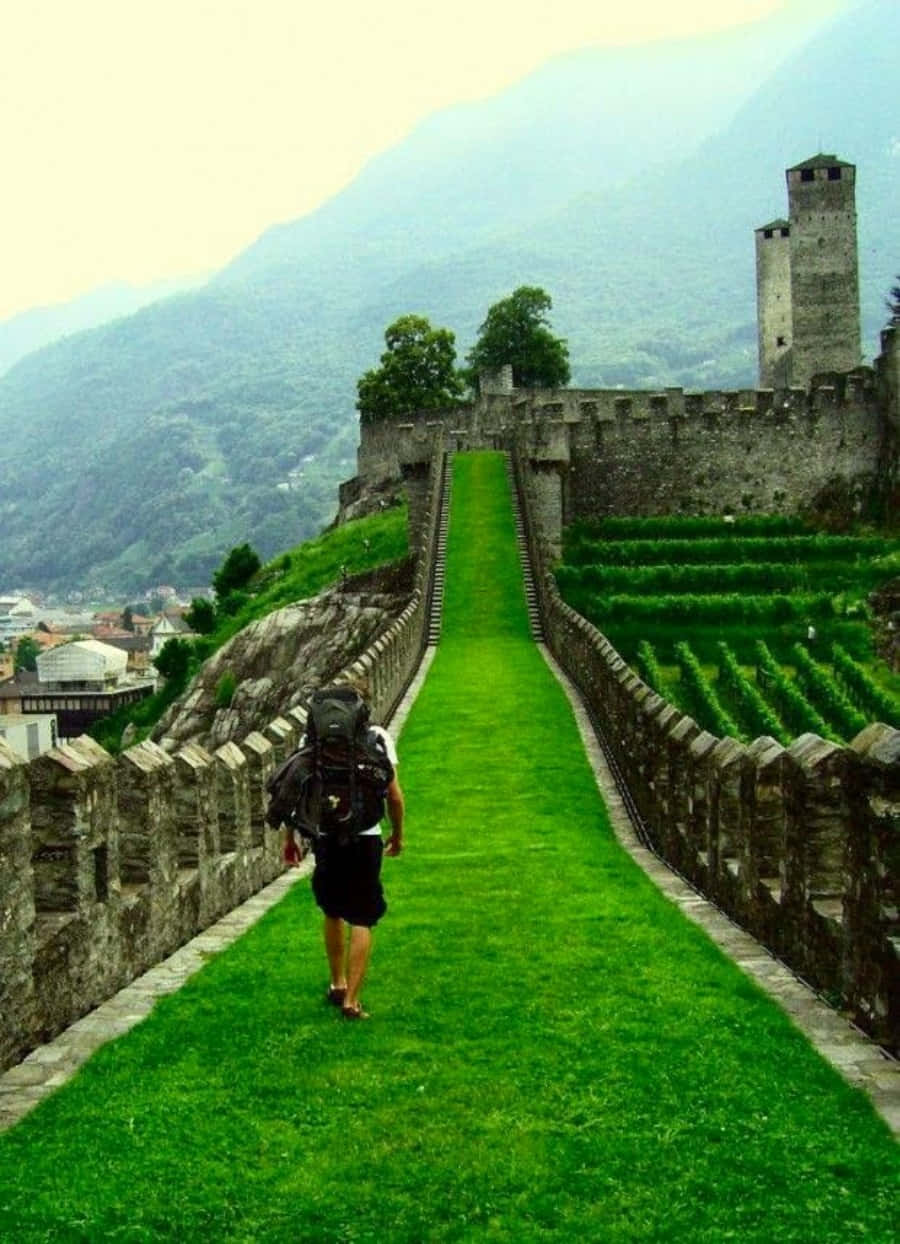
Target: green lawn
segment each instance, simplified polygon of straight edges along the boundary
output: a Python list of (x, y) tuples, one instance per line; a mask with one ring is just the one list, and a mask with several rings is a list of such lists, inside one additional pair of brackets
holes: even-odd
[(863, 1096), (847, 1087), (768, 1000), (655, 890), (613, 839), (567, 703), (528, 636), (502, 457), (483, 453), (455, 459), (444, 633), (437, 657), (400, 739), (400, 772), (408, 802), (408, 849), (384, 865), (390, 910), (379, 931), (365, 1000), (373, 1019), (349, 1025), (321, 1001), (326, 982), (317, 915), (305, 882), (130, 1035), (102, 1050), (71, 1083), (0, 1140), (0, 1239), (14, 1241), (486, 1241), (831, 1242), (896, 1240), (900, 1151)]

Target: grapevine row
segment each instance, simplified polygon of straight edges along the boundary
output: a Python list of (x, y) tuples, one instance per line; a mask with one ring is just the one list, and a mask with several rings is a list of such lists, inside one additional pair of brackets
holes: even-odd
[(564, 575), (561, 591), (572, 606), (594, 621), (683, 621), (687, 623), (737, 623), (772, 624), (827, 619), (835, 616), (833, 597), (827, 593), (781, 595), (743, 595), (736, 593), (713, 595), (659, 595), (655, 596), (621, 595), (605, 596), (566, 588)]
[(721, 640), (717, 646), (719, 654), (719, 681), (731, 694), (738, 706), (751, 738), (765, 735), (773, 737), (785, 747), (791, 740), (790, 735), (777, 715), (752, 681), (747, 678), (727, 643)]
[(849, 695), (871, 720), (879, 720), (900, 730), (900, 704), (877, 684), (863, 667), (838, 643), (832, 645), (832, 661), (836, 676)]
[(809, 525), (801, 518), (791, 515), (749, 515), (728, 517), (695, 516), (691, 517), (663, 516), (640, 517), (616, 516), (584, 521), (574, 524), (571, 529), (574, 538), (646, 539), (694, 538), (724, 536), (743, 538), (749, 535), (793, 535), (809, 533)]
[(848, 560), (878, 557), (899, 546), (897, 541), (886, 541), (883, 537), (814, 536), (733, 539), (723, 538), (636, 540), (602, 540), (568, 539), (565, 548), (565, 562), (570, 565), (596, 563), (633, 566), (685, 563), (773, 563)]
[(872, 562), (830, 561), (810, 564), (785, 562), (685, 564), (660, 563), (648, 566), (607, 565), (601, 561), (574, 566), (566, 564), (558, 568), (557, 575), (561, 590), (580, 588), (609, 593), (709, 593), (735, 591), (790, 591), (826, 587), (830, 593), (854, 588), (864, 593), (883, 580), (885, 574)]
[(656, 653), (652, 645), (644, 639), (637, 647), (637, 658), (640, 672), (644, 682), (659, 694), (663, 694), (663, 680)]
[(817, 734), (823, 738), (835, 740), (835, 733), (809, 702), (795, 682), (785, 673), (775, 660), (765, 642), (759, 639), (755, 645), (757, 664), (757, 682), (766, 689), (766, 697), (774, 706), (785, 723), (795, 736), (808, 732)]
[(714, 689), (711, 685), (690, 646), (686, 641), (680, 641), (675, 648), (676, 656), (681, 668), (681, 678), (688, 692), (698, 705), (698, 716), (703, 718), (700, 724), (705, 724), (710, 733), (723, 737), (740, 738), (741, 733), (737, 725), (722, 706)]
[(845, 738), (850, 740), (869, 723), (843, 692), (830, 673), (817, 663), (802, 644), (797, 643), (791, 649), (792, 657), (796, 665), (798, 681), (811, 698), (822, 708), (823, 712)]

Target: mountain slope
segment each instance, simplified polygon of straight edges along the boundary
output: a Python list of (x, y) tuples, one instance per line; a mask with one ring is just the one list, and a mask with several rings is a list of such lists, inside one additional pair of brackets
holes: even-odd
[(58, 305), (33, 308), (0, 322), (0, 375), (25, 356), (64, 336), (88, 330), (133, 313), (147, 305), (201, 283), (199, 278), (195, 280), (181, 279), (166, 280), (140, 287), (120, 282), (101, 287), (87, 294)]
[(574, 385), (630, 385), (749, 386), (757, 382), (754, 228), (788, 210), (784, 169), (824, 147), (856, 163), (864, 354), (871, 358), (878, 349), (878, 331), (885, 321), (884, 296), (893, 273), (900, 268), (900, 225), (894, 207), (900, 195), (900, 128), (895, 107), (894, 51), (900, 46), (900, 8), (886, 0), (873, 0), (824, 33), (788, 63), (745, 103), (728, 125), (679, 162), (647, 169), (625, 186), (579, 196), (542, 219), (442, 261), (424, 264), (381, 290), (359, 313), (363, 318), (386, 322), (425, 289), (466, 343), (472, 338), (486, 306), (524, 279), (543, 285), (554, 294), (554, 328), (569, 339)]
[[(265, 557), (317, 531), (334, 510), (336, 483), (353, 472), (355, 379), (381, 352), (383, 327), (397, 314), (414, 310), (454, 329), (464, 351), (490, 303), (522, 282), (544, 285), (554, 297), (554, 327), (570, 340), (575, 382), (586, 384), (752, 384), (755, 374), (753, 227), (784, 210), (783, 168), (822, 146), (807, 135), (818, 128), (826, 146), (860, 165), (861, 233), (888, 247), (899, 163), (885, 155), (894, 74), (879, 48), (898, 46), (898, 9), (890, 0), (870, 0), (858, 14), (834, 25), (754, 92), (757, 77), (739, 74), (785, 53), (786, 37), (758, 28), (752, 53), (731, 37), (619, 54), (591, 53), (553, 63), (500, 98), (435, 118), (371, 166), (341, 195), (308, 218), (270, 231), (201, 291), (176, 297), (102, 329), (65, 340), (24, 360), (0, 380), (0, 583), (59, 587), (102, 583), (130, 592), (161, 582), (202, 583), (230, 546), (248, 539)], [(886, 279), (865, 258), (867, 323), (879, 312), (873, 290)]]

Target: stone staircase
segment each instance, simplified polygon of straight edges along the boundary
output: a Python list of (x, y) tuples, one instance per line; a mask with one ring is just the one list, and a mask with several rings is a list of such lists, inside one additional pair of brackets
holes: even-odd
[(435, 647), (440, 640), (444, 593), (448, 528), (450, 511), (450, 478), (445, 459), (439, 506), (439, 518), (434, 553), (428, 626), (427, 630), (426, 647)]
[(529, 623), (532, 636), (537, 643), (544, 643), (544, 635), (539, 606), (530, 559), (523, 515), (510, 456), (506, 455), (506, 469), (509, 482), (515, 526), (517, 545), (522, 572)]

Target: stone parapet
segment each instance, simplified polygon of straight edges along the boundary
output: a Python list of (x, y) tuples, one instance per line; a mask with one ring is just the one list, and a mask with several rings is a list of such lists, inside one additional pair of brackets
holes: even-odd
[(645, 685), (598, 630), (563, 602), (540, 554), (546, 546), (538, 526), (543, 504), (539, 471), (524, 454), (515, 454), (516, 477), (547, 642), (555, 658), (580, 691), (637, 810), (649, 845), (698, 889), (817, 988), (849, 1010), (862, 1027), (889, 1049), (900, 1050), (900, 734), (885, 725), (871, 725), (846, 748), (806, 734), (785, 748), (765, 736), (748, 745), (710, 735)]
[[(7, 1068), (282, 873), (281, 834), (265, 824), (266, 783), (276, 764), (293, 750), (305, 726), (305, 711), (297, 706), (239, 742), (226, 742), (212, 755), (192, 741), (170, 754), (148, 740), (114, 758), (86, 735), (26, 763), (0, 738), (0, 1070)], [(417, 568), (413, 594), (404, 612), (338, 679), (361, 673), (369, 677), (375, 719), (387, 720), (419, 663), (426, 643), (429, 599), (444, 465), (441, 453), (428, 464), (423, 491), (423, 519), (416, 537)]]
[(793, 513), (827, 503), (837, 486), (859, 511), (881, 512), (890, 500), (897, 474), (900, 387), (896, 335), (891, 329), (883, 338), (884, 353), (874, 369), (863, 367), (817, 376), (809, 386), (693, 392), (674, 387), (657, 390), (519, 390), (485, 393), (475, 402), (447, 412), (423, 412), (405, 422), (361, 426), (356, 490), (377, 489), (385, 477), (403, 479), (412, 500), (416, 475), (440, 445), (452, 450), (506, 449), (531, 464), (540, 507), (539, 521), (547, 555), (559, 556), (562, 527), (576, 520), (621, 515)]

